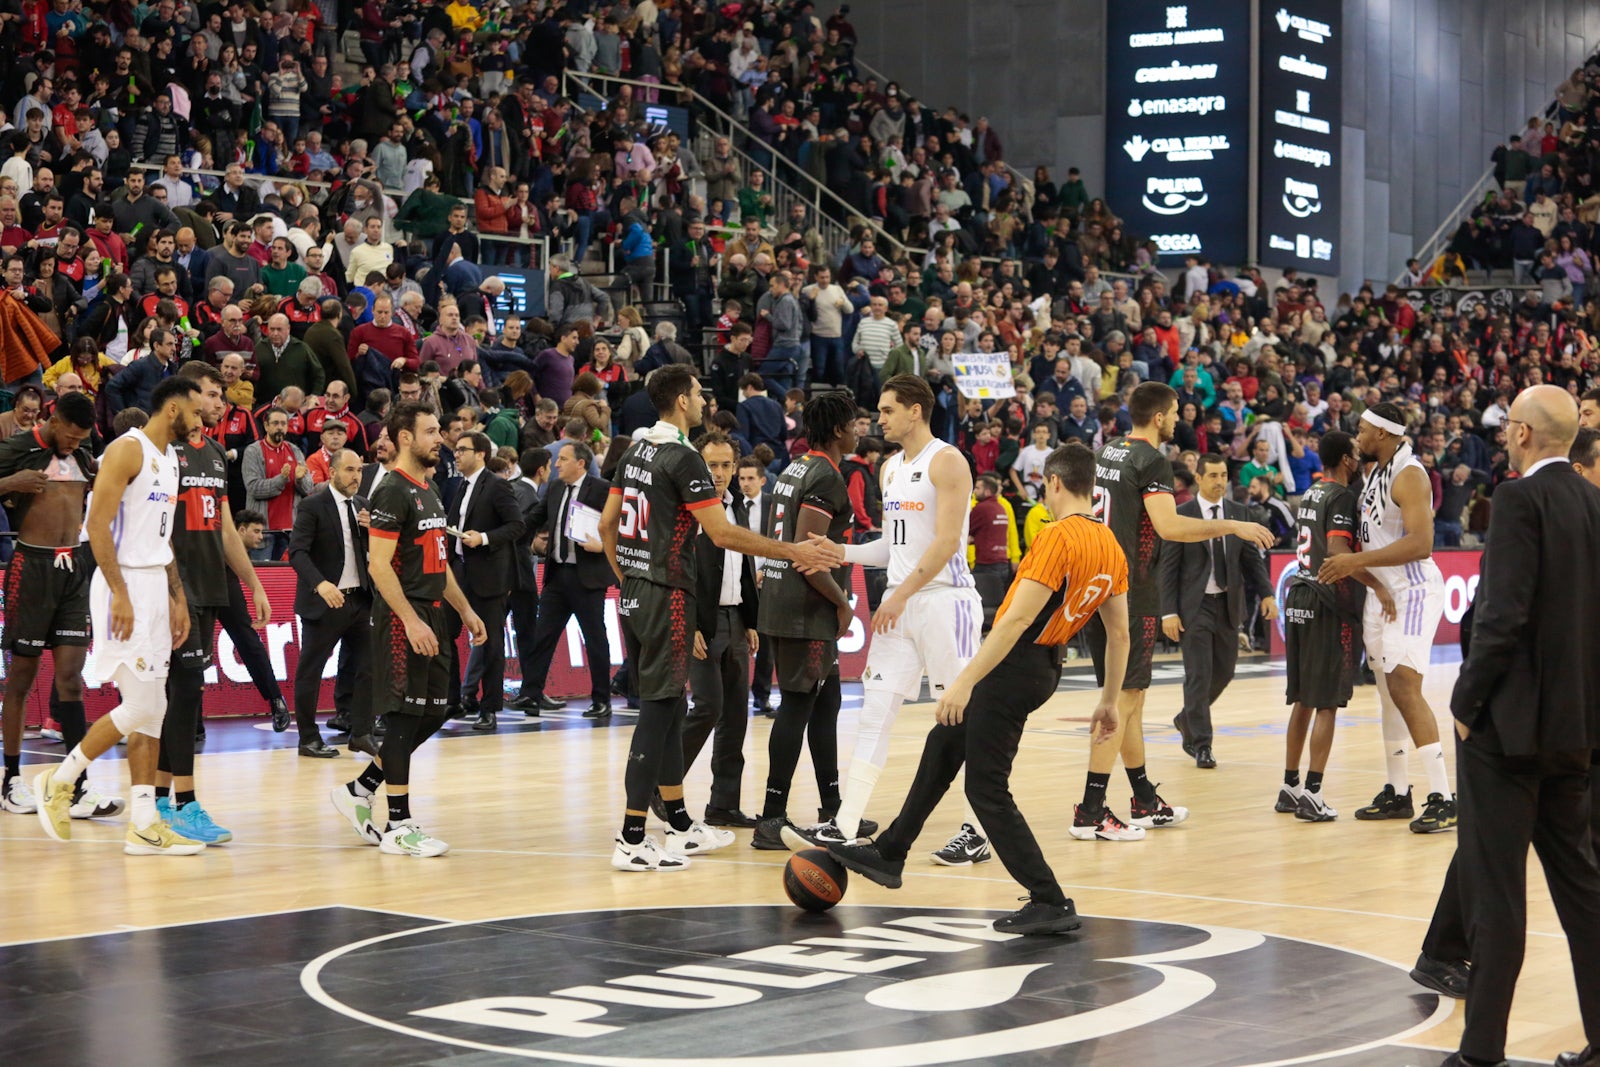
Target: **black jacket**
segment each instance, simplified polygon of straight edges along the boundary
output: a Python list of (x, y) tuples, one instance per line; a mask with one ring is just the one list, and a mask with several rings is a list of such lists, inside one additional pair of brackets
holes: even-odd
[[(1167, 545), (1161, 553), (1161, 613), (1163, 617), (1176, 614), (1186, 629), (1199, 612), (1211, 567), (1211, 541)], [(1236, 629), (1245, 622), (1244, 609), (1246, 592), (1263, 598), (1273, 593), (1265, 557), (1259, 550), (1232, 534), (1222, 538), (1227, 575), (1226, 599), (1230, 624)], [(1222, 502), (1222, 518), (1244, 522), (1248, 517), (1242, 506), (1225, 498)], [(1202, 519), (1201, 500), (1197, 497), (1177, 508), (1178, 515)]]
[[(549, 555), (556, 543), (555, 528), (560, 519), (560, 507), (566, 484), (553, 477), (534, 511), (532, 520), (534, 531), (546, 533), (546, 567), (553, 565)], [(614, 584), (615, 577), (605, 553), (592, 553), (575, 544), (574, 556), (580, 582), (587, 589), (602, 590)], [(600, 512), (604, 510), (610, 490), (610, 484), (601, 478), (585, 476), (578, 486), (577, 501)]]
[(532, 542), (539, 530), (534, 521), (534, 516), (540, 502), (540, 493), (534, 486), (519, 476), (509, 483), (519, 504), (524, 524), (524, 531), (518, 542), (515, 557), (516, 580), (513, 589), (519, 592), (538, 593), (537, 573), (531, 549)]
[[(524, 525), (520, 506), (509, 482), (485, 470), (479, 475), (464, 523), (457, 529), (485, 533), (489, 539), (487, 544), (476, 548), (463, 546), (462, 554), (457, 554), (458, 539), (450, 537), (448, 551), (451, 565), (464, 592), (476, 597), (504, 596), (513, 586), (515, 579), (514, 552), (522, 542)], [(453, 527), (457, 521), (457, 513), (467, 481), (462, 477), (459, 487), (452, 490), (445, 516)]]
[(1451, 713), (1474, 732), (1467, 743), (1483, 745), (1511, 757), (1535, 757), (1600, 749), (1600, 656), (1594, 655), (1593, 640), (1600, 627), (1600, 561), (1593, 552), (1574, 549), (1600, 543), (1600, 493), (1581, 479), (1564, 460), (1524, 478), (1504, 482), (1497, 488), (1474, 610), (1470, 652), (1460, 671), (1451, 699)]
[[(708, 644), (715, 635), (726, 554), (724, 549), (717, 547), (703, 529), (697, 533), (695, 541), (696, 565), (696, 628)], [(745, 630), (753, 630), (757, 628), (758, 606), (754, 557), (740, 553), (742, 569), (740, 615)], [(746, 525), (745, 515), (749, 506), (748, 499), (736, 493), (732, 501), (737, 516), (736, 525)]]
[[(289, 560), (297, 576), (294, 610), (301, 618), (314, 621), (321, 618), (330, 609), (315, 589), (324, 580), (339, 585), (344, 563), (343, 535), (338, 510), (343, 504), (330, 489), (323, 488), (304, 499), (297, 508), (289, 541)], [(371, 580), (366, 566), (368, 537), (367, 530), (359, 525), (354, 529), (357, 567), (360, 587), (371, 592)], [(359, 495), (351, 498), (357, 512), (367, 508), (368, 501)]]

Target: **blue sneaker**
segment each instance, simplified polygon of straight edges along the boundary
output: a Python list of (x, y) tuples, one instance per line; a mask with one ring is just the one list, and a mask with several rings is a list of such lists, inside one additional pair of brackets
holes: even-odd
[(155, 801), (158, 818), (162, 821), (169, 823), (173, 823), (175, 815), (170, 796), (158, 796)]
[(187, 804), (175, 811), (169, 821), (174, 829), (180, 836), (204, 843), (208, 845), (225, 843), (231, 841), (233, 837), (232, 833), (216, 824), (206, 810), (196, 801)]

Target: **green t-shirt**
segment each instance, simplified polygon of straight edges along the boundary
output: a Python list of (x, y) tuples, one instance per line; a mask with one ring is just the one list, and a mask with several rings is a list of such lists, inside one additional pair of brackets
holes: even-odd
[(281, 271), (269, 265), (260, 268), (260, 277), (268, 292), (281, 297), (287, 297), (295, 294), (301, 281), (307, 277), (307, 272), (304, 266), (297, 262), (289, 262)]
[[(1239, 471), (1239, 484), (1247, 488), (1257, 476), (1265, 476), (1272, 480), (1280, 473), (1279, 468), (1271, 465), (1259, 466), (1252, 461), (1246, 463)], [(1285, 495), (1281, 484), (1274, 483), (1274, 492), (1281, 497)]]

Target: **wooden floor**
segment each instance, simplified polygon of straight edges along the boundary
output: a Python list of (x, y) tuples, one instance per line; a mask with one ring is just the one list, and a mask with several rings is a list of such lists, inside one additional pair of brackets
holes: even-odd
[[(413, 768), (413, 811), (428, 829), (454, 846), (446, 859), (428, 861), (386, 856), (360, 844), (327, 804), (328, 789), (351, 775), (358, 762), (298, 759), (287, 734), (273, 750), (204, 754), (199, 758), (200, 796), (237, 840), (191, 860), (125, 859), (120, 850), (123, 824), (76, 824), (71, 845), (49, 843), (32, 817), (0, 816), (0, 864), (6, 890), (0, 914), (0, 944), (338, 905), (356, 906), (454, 920), (654, 905), (781, 903), (781, 854), (751, 851), (742, 840), (680, 875), (624, 876), (608, 867), (630, 729), (621, 723), (609, 728), (507, 729), (497, 736), (449, 738), (426, 747)], [(1325, 792), (1342, 817), (1331, 825), (1307, 825), (1271, 811), (1282, 769), (1282, 679), (1258, 666), (1228, 689), (1217, 712), (1216, 771), (1199, 771), (1181, 752), (1169, 723), (1180, 702), (1179, 685), (1157, 685), (1148, 695), (1149, 773), (1170, 801), (1190, 807), (1191, 821), (1136, 844), (1076, 843), (1063, 832), (1085, 772), (1087, 692), (1063, 692), (1035, 715), (1018, 761), (1013, 790), (1082, 914), (1233, 927), (1325, 943), (1408, 966), (1414, 961), (1455, 836), (1414, 837), (1403, 824), (1364, 824), (1350, 818), (1384, 783), (1374, 688), (1361, 688), (1340, 727)], [(1510, 1055), (1540, 1060), (1584, 1046), (1565, 943), (1536, 865), (1530, 876), (1529, 950), (1511, 1026)], [(997, 861), (960, 871), (925, 865), (915, 852), (902, 890), (894, 893), (856, 879), (847, 903), (1010, 909), (1019, 890)], [(895, 728), (891, 756), (867, 815), (888, 822), (910, 781), (932, 705), (906, 706)], [(747, 746), (746, 809), (758, 809), (769, 720), (755, 718)], [(1459, 1003), (1446, 1022), (1407, 1039), (1422, 1047), (1455, 1048), (1462, 1018)], [(961, 799), (950, 797), (918, 845), (936, 848), (961, 821)], [(1457, 668), (1441, 664), (1430, 676), (1426, 692), (1441, 715)], [(792, 814), (815, 807), (815, 786), (803, 759)], [(704, 804), (709, 775), (703, 758), (688, 780), (691, 811)], [(125, 764), (111, 761), (93, 769), (96, 779), (126, 794)], [(841, 749), (848, 753), (859, 698), (847, 697)], [(1119, 769), (1112, 786), (1113, 805), (1125, 815), (1128, 791)]]

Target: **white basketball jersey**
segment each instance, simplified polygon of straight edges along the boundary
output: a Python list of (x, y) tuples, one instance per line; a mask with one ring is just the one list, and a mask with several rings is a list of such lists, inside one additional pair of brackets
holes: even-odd
[(179, 486), (179, 462), (175, 451), (169, 446), (165, 452), (159, 451), (141, 429), (135, 427), (123, 436), (138, 440), (142, 450), (141, 464), (138, 472), (126, 488), (112, 524), (112, 535), (118, 564), (122, 567), (164, 567), (174, 559), (170, 541)]
[[(884, 536), (890, 546), (887, 573), (888, 590), (896, 588), (909, 577), (935, 538), (937, 493), (932, 482), (931, 463), (940, 450), (952, 447), (935, 438), (915, 456), (909, 457), (902, 451), (885, 462), (882, 485)], [(922, 588), (927, 589), (946, 587), (971, 588), (974, 584), (966, 559), (966, 542), (971, 501), (969, 497), (964, 503), (959, 547), (946, 566)]]
[[(1409, 445), (1403, 445), (1387, 468), (1376, 468), (1364, 486), (1360, 498), (1360, 518), (1359, 535), (1363, 551), (1381, 549), (1403, 538), (1406, 532), (1402, 509), (1393, 501), (1392, 486), (1402, 470), (1414, 467), (1426, 474), (1426, 470), (1414, 456)], [(1431, 558), (1399, 566), (1370, 568), (1369, 572), (1393, 591), (1424, 583), (1438, 569)]]

